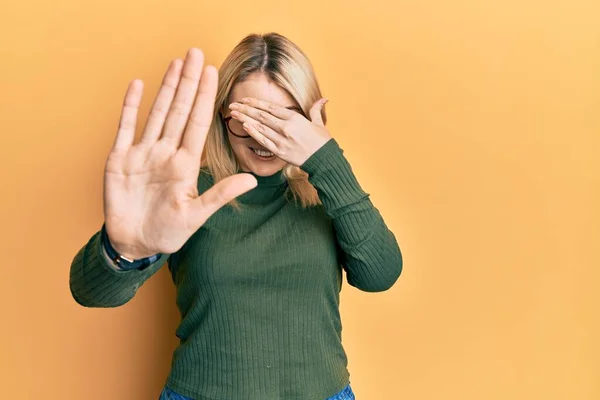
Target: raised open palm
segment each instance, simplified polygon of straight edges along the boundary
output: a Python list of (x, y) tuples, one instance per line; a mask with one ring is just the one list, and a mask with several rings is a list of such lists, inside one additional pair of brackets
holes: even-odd
[(193, 48), (188, 51), (185, 62), (177, 58), (170, 64), (148, 118), (142, 137), (137, 144), (133, 144), (139, 106), (142, 98), (143, 84), (139, 79), (130, 83), (126, 94), (117, 135), (106, 162), (104, 180), (104, 214), (106, 231), (114, 248), (121, 254), (127, 257), (137, 259), (160, 253), (172, 253), (178, 250), (210, 216), (229, 201), (255, 187), (257, 182), (253, 175), (242, 173), (231, 176), (217, 183), (198, 197), (197, 182), (200, 170), (200, 161), (206, 138), (212, 120), (218, 80), (218, 70), (212, 66), (203, 67), (204, 55), (200, 49)]

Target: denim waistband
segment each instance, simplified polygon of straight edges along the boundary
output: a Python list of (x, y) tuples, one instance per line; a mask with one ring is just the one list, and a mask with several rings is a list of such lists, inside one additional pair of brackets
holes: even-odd
[[(333, 396), (324, 400), (355, 400), (355, 396), (349, 382), (348, 385), (341, 390)], [(159, 400), (194, 400), (182, 395), (165, 386), (161, 392)]]
[(350, 385), (350, 383), (347, 383), (349, 384), (345, 387), (339, 392), (333, 396), (326, 399), (327, 400), (355, 400), (355, 396)]

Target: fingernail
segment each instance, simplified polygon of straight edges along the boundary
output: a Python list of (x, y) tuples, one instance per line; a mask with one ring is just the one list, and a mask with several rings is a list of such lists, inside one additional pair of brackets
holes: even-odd
[(325, 98), (322, 102), (323, 106), (324, 105), (330, 100)]

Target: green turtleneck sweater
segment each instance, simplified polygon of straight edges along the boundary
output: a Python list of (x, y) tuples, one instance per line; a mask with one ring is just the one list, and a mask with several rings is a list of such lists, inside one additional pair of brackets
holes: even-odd
[[(322, 400), (337, 393), (349, 383), (346, 354), (342, 345), (342, 328), (339, 307), (343, 268), (348, 284), (366, 292), (377, 292), (390, 289), (402, 271), (402, 256), (395, 237), (361, 187), (335, 139), (331, 139), (299, 167), (309, 174), (309, 181), (317, 189), (322, 205), (303, 208), (287, 194), (288, 183), (281, 170), (270, 177), (257, 176), (258, 186), (238, 197), (243, 209), (239, 212), (227, 205), (216, 212), (176, 253), (165, 255), (143, 270), (116, 270), (102, 254), (100, 229), (75, 256), (70, 269), (70, 286), (73, 297), (79, 304), (89, 307), (116, 307), (130, 300), (141, 285), (167, 262), (177, 291), (176, 302), (181, 314), (181, 322), (175, 332), (180, 342), (173, 355), (171, 369), (166, 385), (176, 392), (197, 400)], [(213, 184), (212, 177), (202, 169), (197, 182), (201, 194)]]

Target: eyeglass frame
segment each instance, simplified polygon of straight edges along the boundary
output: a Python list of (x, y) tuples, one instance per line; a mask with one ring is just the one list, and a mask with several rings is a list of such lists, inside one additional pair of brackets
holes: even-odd
[[(233, 135), (240, 138), (248, 138), (252, 137), (252, 135), (242, 136), (234, 133), (229, 126), (228, 122), (234, 117), (230, 116), (225, 117), (221, 111), (221, 115), (226, 127), (227, 131), (231, 133)], [(306, 117), (302, 109), (296, 106), (292, 106), (288, 107), (285, 108), (287, 108), (298, 113), (303, 116)]]
[(228, 116), (226, 117), (222, 116), (227, 130), (228, 130), (228, 132), (237, 137), (242, 138), (248, 138), (252, 137), (251, 135), (243, 136), (237, 134), (233, 132), (231, 128), (229, 127), (228, 122), (233, 118), (232, 116)]

